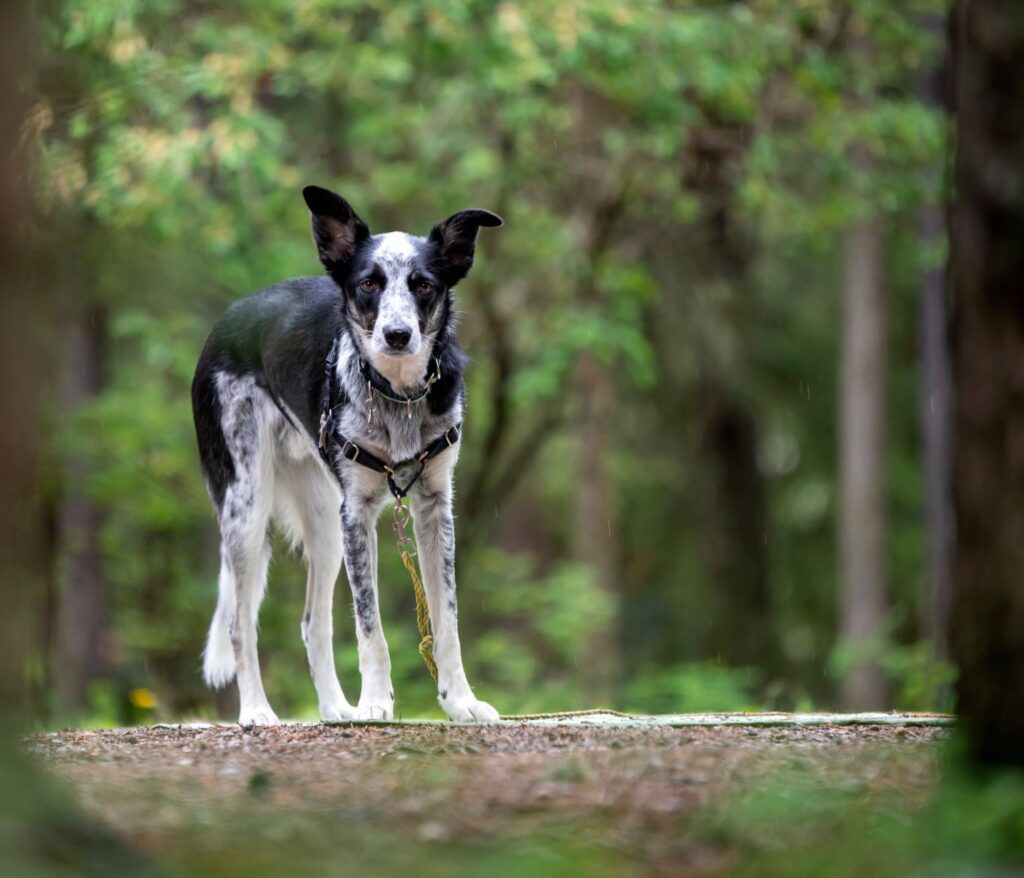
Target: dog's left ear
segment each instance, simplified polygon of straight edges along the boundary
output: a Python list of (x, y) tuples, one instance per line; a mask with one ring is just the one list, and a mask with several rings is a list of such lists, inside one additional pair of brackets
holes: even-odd
[(503, 220), (492, 212), (481, 209), (465, 209), (454, 214), (433, 228), (429, 237), (430, 241), (438, 244), (449, 265), (448, 276), (448, 285), (453, 286), (467, 274), (473, 263), (477, 235), (481, 227), (497, 227), (503, 225)]

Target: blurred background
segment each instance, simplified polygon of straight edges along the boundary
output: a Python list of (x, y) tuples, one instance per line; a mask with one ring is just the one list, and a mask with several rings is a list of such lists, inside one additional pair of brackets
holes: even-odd
[[(194, 365), (211, 324), (230, 301), (287, 277), (319, 272), (300, 188), (314, 182), (340, 191), (375, 230), (423, 232), (455, 209), (480, 205), (504, 216), (506, 228), (482, 235), (475, 270), (460, 288), (461, 338), (472, 359), (464, 448), (457, 479), (459, 601), (467, 669), (479, 695), (506, 713), (605, 706), (651, 712), (764, 708), (948, 709), (953, 676), (947, 650), (951, 525), (945, 214), (950, 125), (945, 83), (947, 4), (938, 0), (764, 0), (760, 2), (360, 2), (345, 0), (43, 0), (30, 20), (35, 63), (24, 77), (33, 214), (25, 219), (32, 244), (25, 282), (54, 305), (59, 328), (30, 364), (46, 381), (45, 442), (34, 488), (45, 540), (33, 544), (40, 588), (33, 591), (30, 681), (35, 716), (41, 724), (101, 724), (234, 715), (233, 692), (211, 694), (200, 681), (200, 654), (216, 595), (218, 529), (200, 477), (188, 393)], [(269, 698), (281, 716), (314, 719), (317, 705), (298, 631), (306, 581), (301, 563), (277, 543), (259, 640)], [(381, 600), (401, 715), (441, 715), (418, 654), (412, 591), (384, 521), (381, 532)], [(343, 577), (336, 591), (336, 651), (346, 695), (359, 697), (349, 592)]]

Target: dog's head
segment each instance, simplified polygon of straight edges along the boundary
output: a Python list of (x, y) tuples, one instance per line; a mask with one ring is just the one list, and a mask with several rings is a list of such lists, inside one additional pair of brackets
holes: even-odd
[(309, 185), (302, 192), (312, 215), (313, 235), (321, 262), (342, 291), (345, 312), (364, 357), (397, 387), (409, 386), (421, 380), (436, 336), (448, 323), (451, 307), (451, 290), (472, 267), (478, 230), (483, 226), (502, 226), (501, 217), (483, 209), (461, 210), (433, 228), (426, 238), (399, 232), (374, 235), (345, 199), (325, 189)]

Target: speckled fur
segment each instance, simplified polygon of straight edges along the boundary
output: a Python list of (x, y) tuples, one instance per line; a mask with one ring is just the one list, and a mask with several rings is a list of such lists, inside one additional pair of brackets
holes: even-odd
[[(278, 721), (263, 689), (256, 646), (258, 609), (265, 591), (270, 553), (269, 528), (274, 523), (304, 555), (308, 570), (306, 603), (301, 628), (323, 720), (392, 717), (394, 710), (390, 660), (379, 613), (376, 521), (392, 501), (384, 476), (354, 462), (340, 459), (340, 485), (317, 452), (319, 403), (328, 351), (337, 343), (340, 393), (336, 414), (339, 432), (386, 461), (406, 461), (464, 417), (463, 355), (455, 340), (452, 288), (470, 268), (478, 226), (501, 223), (486, 211), (463, 211), (438, 225), (426, 239), (396, 232), (374, 237), (342, 198), (322, 190), (307, 189), (315, 240), (329, 277), (289, 280), (234, 305), (216, 325), (200, 359), (193, 387), (193, 405), (204, 476), (217, 512), (222, 538), (219, 596), (204, 655), (204, 677), (211, 686), (222, 686), (237, 677), (242, 724), (269, 724)], [(496, 720), (498, 712), (474, 696), (463, 671), (457, 628), (452, 481), (460, 444), (431, 459), (409, 496), (435, 642), (440, 704), (453, 720)], [(343, 561), (353, 596), (363, 691), (355, 707), (345, 699), (333, 662), (332, 589)], [(390, 401), (380, 394), (417, 396), (437, 363), (443, 373), (424, 401), (411, 405)], [(391, 350), (382, 332), (395, 324), (410, 330), (405, 350)], [(416, 470), (407, 466), (395, 475), (399, 485), (409, 481)], [(356, 285), (372, 276), (375, 296)]]

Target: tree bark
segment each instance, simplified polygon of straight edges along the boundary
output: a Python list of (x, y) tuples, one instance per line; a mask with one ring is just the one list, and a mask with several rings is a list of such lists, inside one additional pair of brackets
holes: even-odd
[(954, 574), (955, 592), (951, 646), (959, 669), (958, 706), (973, 756), (982, 763), (1024, 765), (1024, 8), (1020, 4), (976, 0), (956, 6), (954, 58), (958, 137), (955, 177), (957, 198), (953, 213), (951, 273), (955, 284), (953, 334), (955, 413), (954, 492), (957, 529)]
[[(591, 569), (596, 588), (604, 601), (616, 605), (619, 599), (617, 546), (613, 525), (615, 516), (613, 487), (608, 466), (614, 392), (611, 379), (606, 370), (588, 350), (579, 355), (576, 366), (576, 382), (580, 403), (577, 421), (579, 452), (575, 482), (574, 557)], [(616, 612), (590, 635), (585, 661), (584, 678), (590, 696), (605, 703), (613, 699), (616, 670), (619, 666), (619, 643), (615, 622), (620, 614)]]
[[(26, 662), (32, 653), (34, 635), (39, 632), (40, 585), (45, 579), (46, 566), (39, 527), (41, 516), (34, 514), (39, 495), (36, 482), (39, 447), (37, 431), (40, 392), (46, 378), (42, 325), (48, 322), (50, 298), (45, 289), (36, 294), (25, 281), (24, 241), (18, 231), (29, 212), (22, 153), (17, 146), (26, 107), (26, 89), (5, 88), (0, 95), (0, 425), (0, 566), (0, 724), (0, 758), (8, 748), (13, 753), (19, 750), (8, 732), (27, 726), (30, 695), (27, 687)], [(0, 5), (0, 81), (14, 83), (23, 75), (25, 59), (24, 2), (10, 2)]]
[(701, 506), (703, 522), (703, 555), (717, 599), (709, 634), (716, 654), (731, 666), (760, 668), (770, 683), (781, 672), (775, 628), (772, 623), (771, 604), (767, 572), (767, 505), (764, 479), (757, 465), (757, 426), (752, 414), (711, 375), (704, 375), (699, 390), (699, 415), (702, 427), (700, 452), (707, 481), (705, 499)]
[[(952, 585), (953, 514), (951, 489), (952, 473), (952, 401), (950, 356), (948, 348), (948, 312), (946, 298), (946, 272), (940, 268), (926, 269), (921, 281), (920, 298), (921, 389), (921, 423), (924, 458), (924, 499), (927, 546), (927, 574), (928, 592), (925, 602), (925, 629), (939, 659), (949, 658), (948, 631)], [(921, 238), (925, 246), (941, 241), (944, 218), (940, 207), (931, 203), (921, 210)]]
[[(698, 483), (701, 487), (700, 550), (712, 596), (712, 615), (707, 628), (707, 652), (734, 667), (756, 667), (769, 685), (782, 674), (783, 657), (770, 610), (772, 604), (766, 548), (769, 527), (765, 478), (757, 464), (759, 429), (756, 409), (739, 389), (742, 366), (720, 360), (711, 347), (701, 350), (696, 405), (700, 434)], [(750, 278), (755, 247), (737, 216), (735, 183), (751, 134), (739, 123), (716, 119), (714, 111), (707, 107), (708, 126), (694, 133), (686, 158), (684, 184), (700, 198), (700, 234), (697, 252), (693, 254), (693, 272), (699, 283), (722, 286), (738, 299), (757, 295)], [(723, 323), (730, 322), (729, 331), (741, 336), (743, 330), (723, 314)]]
[[(58, 709), (64, 716), (72, 716), (87, 707), (89, 683), (109, 670), (110, 646), (107, 591), (100, 545), (100, 518), (97, 510), (83, 483), (85, 474), (82, 461), (71, 457), (64, 472), (64, 489), (57, 515), (57, 538), (61, 553), (59, 602), (56, 632), (55, 678)], [(65, 329), (63, 341), (65, 356), (62, 401), (63, 412), (74, 413), (83, 404), (95, 397), (101, 388), (105, 322), (101, 308), (81, 309)]]
[[(590, 698), (607, 703), (614, 702), (617, 670), (621, 667), (619, 633), (620, 612), (619, 557), (615, 522), (614, 487), (607, 461), (613, 447), (613, 427), (615, 387), (611, 374), (590, 350), (581, 350), (574, 365), (578, 405), (576, 425), (579, 442), (579, 455), (575, 471), (575, 510), (572, 540), (575, 559), (589, 566), (602, 602), (614, 608), (606, 622), (591, 633), (588, 644), (583, 677)], [(589, 222), (587, 253), (588, 272), (578, 283), (578, 299), (583, 307), (599, 308), (601, 304), (597, 281), (597, 266), (611, 247), (613, 230), (625, 204), (625, 189), (603, 193), (592, 207)]]
[[(855, 652), (879, 642), (884, 633), (886, 602), (884, 547), (885, 343), (886, 332), (885, 305), (881, 284), (881, 230), (878, 218), (871, 217), (860, 222), (847, 233), (845, 244), (840, 397), (840, 516), (839, 525), (840, 641)], [(886, 684), (877, 660), (856, 661), (843, 678), (840, 697), (844, 708), (853, 711), (883, 708), (886, 701)]]
[[(949, 659), (948, 629), (952, 590), (953, 526), (952, 479), (952, 371), (949, 344), (949, 311), (947, 299), (947, 272), (942, 265), (926, 267), (921, 279), (919, 309), (921, 429), (923, 456), (927, 564), (926, 591), (922, 601), (923, 630), (934, 647), (936, 658)], [(945, 47), (937, 65), (922, 74), (919, 89), (921, 100), (938, 111), (947, 113), (950, 103), (948, 96), (948, 49), (943, 16), (936, 14), (926, 16), (921, 26)], [(921, 245), (926, 252), (936, 252), (944, 237), (946, 219), (944, 210), (937, 198), (921, 207), (919, 219)], [(926, 183), (937, 192), (942, 188), (942, 169), (935, 169)]]

